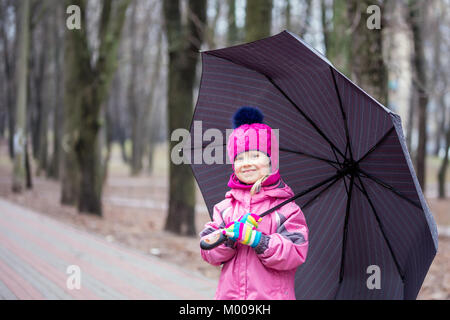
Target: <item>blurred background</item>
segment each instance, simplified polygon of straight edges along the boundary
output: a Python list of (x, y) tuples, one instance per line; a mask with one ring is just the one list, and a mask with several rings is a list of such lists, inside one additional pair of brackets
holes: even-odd
[(364, 90), (401, 117), (408, 148), (420, 183), (439, 228), (439, 250), (419, 295), (419, 299), (450, 299), (450, 174), (448, 169), (450, 137), (450, 0), (362, 0), (113, 0), (0, 0), (0, 197), (101, 235), (109, 242), (120, 242), (149, 254), (196, 270), (216, 280), (220, 270), (201, 261), (198, 249), (198, 234), (209, 216), (189, 165), (174, 165), (170, 160), (171, 149), (179, 141), (170, 141), (172, 130), (189, 127), (196, 100), (201, 70), (200, 51), (240, 44), (276, 34), (286, 29), (298, 35), (324, 55), (342, 72)]

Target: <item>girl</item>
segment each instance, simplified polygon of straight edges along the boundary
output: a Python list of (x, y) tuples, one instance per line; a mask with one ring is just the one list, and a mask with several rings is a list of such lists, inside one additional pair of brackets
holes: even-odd
[(308, 230), (304, 216), (299, 206), (293, 200), (276, 211), (262, 218), (258, 215), (293, 196), (293, 192), (280, 177), (278, 167), (278, 147), (275, 134), (270, 127), (262, 123), (263, 115), (258, 109), (250, 107), (241, 107), (233, 117), (233, 131), (229, 138), (227, 146), (228, 155), (233, 165), (233, 172), (227, 185), (231, 188), (225, 195), (225, 199), (214, 206), (213, 221), (206, 224), (199, 236), (203, 237), (219, 229), (229, 238), (226, 242), (210, 250), (201, 250), (201, 256), (207, 262), (216, 266), (223, 264), (215, 299), (232, 299), (249, 300), (272, 299), (295, 299), (294, 283), (296, 270), (306, 259), (308, 247)]

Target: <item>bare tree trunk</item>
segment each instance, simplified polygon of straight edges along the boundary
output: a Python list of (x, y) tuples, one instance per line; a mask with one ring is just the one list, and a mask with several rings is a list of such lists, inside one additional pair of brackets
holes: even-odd
[[(328, 7), (325, 0), (321, 0), (322, 21), (322, 25), (327, 58), (342, 72), (349, 77), (351, 77), (350, 57), (351, 53), (351, 42), (350, 37), (353, 20), (349, 16), (349, 6), (350, 4), (343, 0), (334, 0), (332, 8)], [(332, 18), (330, 22), (326, 17), (329, 11), (332, 11)]]
[(304, 5), (306, 6), (304, 11), (302, 14), (303, 19), (299, 29), (298, 33), (300, 37), (304, 37), (304, 36), (310, 27), (312, 14), (312, 6), (313, 8), (312, 0), (304, 0)]
[(9, 44), (6, 28), (7, 28), (7, 13), (14, 3), (7, 2), (1, 4), (2, 7), (0, 19), (0, 38), (2, 41), (5, 73), (6, 89), (6, 100), (8, 120), (8, 130), (9, 134), (8, 141), (10, 159), (14, 160), (14, 145), (13, 140), (15, 129), (15, 97), (13, 93), (16, 92), (16, 88), (14, 79), (14, 74), (16, 51), (16, 46)]
[[(352, 35), (350, 46), (350, 60), (349, 60), (352, 77), (356, 82), (360, 86), (383, 105), (387, 105), (388, 88), (387, 85), (387, 69), (383, 59), (383, 47), (382, 34), (383, 24), (381, 21), (380, 29), (369, 29), (366, 24), (367, 10), (368, 6), (372, 5), (373, 1), (369, 0), (359, 1), (356, 0), (348, 2), (349, 17), (354, 19), (350, 21), (354, 24), (349, 26)], [(382, 13), (385, 8), (379, 4)]]
[(156, 57), (155, 57), (153, 65), (153, 69), (151, 75), (151, 86), (147, 100), (147, 106), (144, 110), (143, 120), (144, 118), (148, 125), (145, 129), (146, 134), (149, 143), (147, 144), (148, 156), (148, 172), (151, 173), (153, 166), (153, 153), (156, 141), (155, 137), (158, 131), (156, 130), (159, 128), (153, 128), (157, 125), (157, 121), (152, 121), (154, 115), (154, 111), (156, 108), (154, 100), (156, 89), (158, 83), (160, 78), (161, 72), (160, 62), (162, 58), (162, 42), (163, 34), (161, 31), (158, 36), (157, 49)]
[[(148, 168), (147, 170), (148, 174), (152, 174), (154, 169), (154, 152), (157, 141), (157, 135), (160, 129), (160, 126), (159, 121), (156, 121), (153, 113), (151, 113), (150, 112), (150, 117), (149, 124), (150, 122), (148, 145)], [(153, 108), (152, 112), (156, 109), (154, 105)]]
[[(438, 197), (443, 200), (446, 196), (446, 180), (447, 170), (449, 162), (450, 137), (450, 124), (447, 124), (447, 128), (445, 138), (446, 136), (445, 143), (445, 147), (444, 145), (445, 151), (444, 156), (441, 163), (438, 174)], [(450, 116), (450, 111), (449, 114), (448, 116)]]
[(415, 89), (415, 85), (414, 81), (411, 81), (411, 94), (409, 102), (408, 115), (407, 125), (406, 130), (406, 139), (407, 147), (410, 153), (411, 153), (411, 157), (415, 162), (415, 157), (412, 155), (416, 153), (415, 152), (412, 148), (412, 135), (414, 127), (414, 122), (416, 117), (417, 101), (417, 90)]
[(284, 16), (285, 20), (285, 29), (290, 30), (292, 29), (291, 18), (291, 8), (292, 10), (291, 1), (289, 0), (285, 0)]
[[(434, 85), (435, 91), (439, 91), (437, 101), (438, 109), (437, 114), (441, 116), (439, 120), (440, 132), (441, 133), (438, 137), (443, 137), (444, 139), (443, 147), (445, 151), (438, 174), (438, 197), (442, 199), (446, 197), (446, 180), (449, 161), (450, 137), (450, 107), (446, 102), (446, 95), (448, 88), (449, 79), (448, 74), (448, 69), (443, 68), (443, 52), (445, 52), (448, 47), (448, 42), (446, 47), (444, 45), (442, 30), (440, 25), (441, 21), (445, 21), (446, 17), (448, 20), (448, 8), (445, 2), (439, 1), (437, 5), (438, 10), (434, 11), (439, 13), (436, 19), (437, 24), (436, 37), (435, 36), (436, 43), (434, 48), (435, 52), (434, 60), (436, 64), (435, 69)], [(437, 143), (438, 147), (442, 146), (440, 139)]]
[(321, 14), (321, 21), (322, 29), (324, 40), (324, 44), (326, 52), (326, 57), (330, 58), (329, 54), (330, 42), (330, 22), (328, 21), (327, 14), (328, 9), (327, 7), (326, 0), (320, 0)]
[[(447, 78), (443, 70), (442, 57), (442, 52), (445, 52), (444, 42), (440, 25), (445, 19), (445, 11), (441, 10), (439, 1), (435, 0), (431, 2), (432, 12), (431, 18), (428, 24), (429, 26), (428, 31), (425, 33), (432, 35), (432, 45), (433, 55), (431, 67), (430, 88), (430, 99), (436, 101), (436, 109), (434, 113), (435, 130), (434, 135), (435, 147), (433, 153), (436, 157), (438, 156), (444, 141), (445, 146), (445, 138), (446, 130), (445, 103), (441, 103), (441, 98), (445, 93)], [(444, 89), (442, 93), (441, 87)]]
[[(198, 51), (203, 41), (204, 28), (206, 20), (206, 0), (190, 0), (188, 7), (188, 27), (184, 28), (181, 21), (180, 4), (178, 0), (164, 1), (164, 8), (165, 24), (168, 42), (169, 65), (168, 80), (168, 136), (170, 137), (172, 131), (178, 128), (188, 128), (192, 115), (193, 89), (196, 66), (199, 56)], [(165, 227), (167, 231), (188, 235), (195, 235), (195, 186), (191, 168), (186, 164), (176, 165), (170, 160), (169, 175), (169, 207)], [(170, 153), (176, 142), (170, 141), (169, 158)]]
[(122, 161), (127, 164), (130, 162), (127, 155), (125, 148), (126, 133), (123, 118), (120, 114), (120, 90), (124, 85), (120, 73), (116, 73), (115, 77), (112, 84), (112, 95), (110, 98), (110, 105), (107, 111), (110, 113), (108, 123), (108, 128), (111, 141), (115, 139), (118, 139), (121, 151)]
[[(441, 103), (437, 103), (437, 106), (438, 110), (435, 110), (434, 115), (434, 120), (436, 124), (436, 128), (434, 134), (434, 140), (435, 142), (434, 146), (433, 155), (437, 157), (439, 154), (442, 147), (443, 149), (442, 138), (446, 139), (445, 138), (445, 120), (446, 122), (445, 116), (443, 116), (445, 113), (445, 104), (443, 107)], [(434, 97), (438, 99), (440, 98), (438, 97)]]
[[(131, 163), (131, 174), (136, 175), (141, 174), (143, 167), (143, 159), (147, 149), (148, 129), (148, 116), (152, 105), (147, 101), (152, 97), (154, 89), (154, 79), (150, 78), (149, 94), (144, 99), (141, 93), (149, 90), (141, 85), (148, 81), (143, 79), (147, 76), (143, 71), (147, 63), (144, 58), (144, 52), (148, 51), (148, 45), (150, 37), (148, 35), (149, 29), (145, 28), (143, 33), (138, 23), (143, 19), (148, 24), (152, 25), (152, 13), (156, 2), (150, 3), (150, 6), (138, 6), (138, 2), (134, 2), (132, 8), (129, 29), (132, 34), (128, 37), (131, 39), (130, 52), (131, 62), (129, 86), (127, 91), (128, 95), (128, 104), (130, 109), (131, 123), (132, 152)], [(137, 19), (136, 13), (143, 10), (147, 11), (144, 18)], [(157, 72), (161, 65), (158, 59), (153, 70), (153, 77)], [(157, 47), (160, 51), (160, 42), (155, 42), (150, 46)]]
[(236, 0), (228, 0), (228, 11), (227, 18), (228, 22), (227, 37), (227, 46), (235, 45), (239, 40), (239, 35), (238, 28), (236, 22)]
[(221, 15), (221, 11), (223, 6), (223, 1), (216, 1), (212, 3), (216, 4), (215, 5), (215, 13), (214, 15), (206, 25), (206, 28), (204, 34), (204, 41), (209, 49), (215, 49), (216, 47), (216, 34), (217, 26), (219, 19)]
[(32, 178), (32, 172), (29, 154), (30, 154), (29, 149), (29, 139), (26, 140), (25, 149), (25, 162), (26, 180), (26, 188), (28, 189), (32, 189), (33, 185)]
[(55, 179), (60, 179), (60, 166), (62, 150), (61, 145), (62, 142), (61, 137), (64, 119), (63, 114), (64, 103), (63, 102), (63, 86), (62, 59), (63, 50), (59, 49), (63, 46), (63, 39), (60, 35), (58, 26), (63, 22), (63, 2), (56, 0), (54, 4), (55, 8), (53, 19), (53, 54), (54, 52), (53, 60), (55, 66), (54, 77), (54, 82), (55, 94), (53, 106), (53, 152), (48, 170), (48, 176)]
[(417, 90), (418, 98), (418, 115), (418, 144), (416, 156), (416, 169), (418, 180), (421, 186), (422, 190), (425, 190), (426, 184), (425, 176), (426, 172), (426, 152), (427, 134), (426, 130), (428, 97), (427, 89), (426, 66), (424, 51), (423, 28), (424, 20), (422, 2), (414, 0), (409, 0), (409, 21), (412, 31), (414, 43), (414, 58), (413, 58), (415, 89)]
[(101, 140), (102, 141), (100, 149), (100, 154), (102, 154), (102, 149), (106, 144), (106, 154), (103, 158), (101, 162), (101, 166), (102, 172), (101, 174), (102, 178), (102, 185), (105, 185), (108, 177), (109, 171), (109, 163), (111, 158), (112, 150), (113, 135), (112, 131), (113, 121), (111, 117), (111, 113), (109, 109), (112, 106), (105, 100), (105, 105), (103, 111), (105, 122), (104, 126), (102, 127)]
[(35, 43), (31, 41), (30, 78), (29, 76), (30, 88), (30, 93), (29, 100), (32, 107), (30, 111), (31, 115), (31, 126), (30, 130), (32, 133), (32, 152), (34, 159), (39, 159), (40, 135), (44, 113), (43, 106), (43, 84), (45, 60), (45, 56), (44, 52), (40, 52), (35, 47)]
[(19, 8), (17, 18), (18, 52), (16, 66), (17, 95), (16, 96), (16, 125), (14, 135), (14, 167), (12, 189), (15, 192), (22, 192), (26, 185), (26, 162), (27, 130), (26, 126), (27, 100), (27, 85), (28, 63), (29, 37), (29, 19), (30, 9), (28, 0), (21, 0), (19, 3)]
[[(434, 154), (435, 156), (439, 156), (440, 151), (444, 146), (442, 142), (443, 137), (444, 139), (445, 140), (446, 126), (445, 107), (445, 102), (443, 105), (440, 101), (437, 105), (438, 110), (435, 111), (435, 120), (436, 124), (435, 139), (435, 147)], [(440, 100), (442, 98), (440, 97), (436, 97)], [(445, 145), (445, 141), (444, 142)]]
[[(61, 175), (62, 173), (61, 203), (68, 205), (76, 205), (79, 196), (80, 180), (80, 170), (76, 155), (75, 146), (80, 134), (79, 128), (82, 116), (81, 111), (82, 98), (86, 93), (83, 80), (91, 78), (89, 57), (85, 51), (82, 41), (87, 41), (84, 34), (86, 26), (85, 21), (86, 20), (84, 3), (81, 3), (82, 25), (81, 30), (65, 30), (64, 49), (64, 88), (63, 135), (61, 143), (62, 147), (62, 162)], [(66, 1), (66, 5), (70, 4)]]
[(35, 140), (33, 144), (33, 154), (38, 163), (35, 174), (40, 175), (43, 170), (45, 171), (47, 167), (48, 155), (48, 134), (47, 136), (48, 126), (49, 95), (47, 92), (48, 88), (47, 73), (50, 50), (48, 50), (50, 43), (49, 34), (50, 36), (49, 18), (51, 17), (47, 14), (41, 18), (41, 25), (39, 26), (43, 34), (42, 45), (33, 38), (32, 45), (36, 47), (41, 46), (40, 50), (35, 50), (35, 67), (33, 80), (34, 83), (36, 112), (34, 133)]
[(142, 169), (142, 124), (143, 120), (140, 104), (137, 100), (138, 67), (139, 67), (140, 61), (138, 61), (138, 52), (140, 48), (137, 47), (138, 37), (136, 30), (136, 18), (137, 2), (133, 2), (131, 7), (130, 24), (130, 36), (131, 40), (130, 53), (131, 62), (130, 73), (130, 81), (128, 85), (127, 93), (128, 106), (130, 111), (131, 121), (131, 139), (132, 143), (131, 166), (131, 175), (138, 175)]
[[(82, 26), (80, 31), (66, 30), (66, 63), (67, 69), (65, 73), (66, 78), (65, 101), (67, 126), (66, 137), (69, 153), (67, 159), (73, 163), (74, 159), (77, 164), (73, 167), (68, 167), (66, 161), (65, 172), (76, 170), (74, 182), (77, 186), (71, 188), (76, 193), (78, 211), (102, 215), (101, 195), (103, 178), (102, 174), (100, 152), (98, 142), (98, 135), (101, 125), (99, 117), (104, 101), (108, 92), (110, 83), (116, 67), (117, 57), (117, 50), (125, 17), (125, 13), (130, 0), (115, 1), (103, 0), (100, 18), (98, 59), (95, 66), (91, 66), (91, 56), (87, 41), (85, 16), (82, 17)], [(74, 1), (68, 0), (67, 4), (75, 4), (79, 6), (83, 15), (86, 11), (86, 2), (82, 0)]]
[[(102, 176), (100, 151), (98, 147), (98, 133), (100, 128), (99, 115), (113, 76), (116, 69), (117, 51), (126, 12), (130, 0), (123, 0), (120, 2), (113, 2), (109, 0), (105, 0), (103, 4), (100, 22), (100, 29), (99, 34), (101, 41), (99, 49), (99, 55), (96, 66), (90, 71), (95, 76), (90, 79), (82, 79), (91, 87), (87, 90), (86, 99), (82, 105), (82, 110), (83, 118), (80, 124), (80, 134), (75, 148), (80, 169), (81, 175), (81, 181), (79, 198), (77, 210), (102, 216), (102, 208), (101, 201), (103, 176)], [(113, 9), (114, 3), (116, 6), (114, 11)]]
[(245, 36), (245, 42), (249, 42), (253, 41), (270, 36), (271, 31), (272, 19), (272, 9), (273, 5), (272, 0), (247, 0), (246, 7)]

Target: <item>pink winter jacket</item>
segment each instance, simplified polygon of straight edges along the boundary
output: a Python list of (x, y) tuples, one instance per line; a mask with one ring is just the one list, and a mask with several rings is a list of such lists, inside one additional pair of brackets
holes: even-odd
[[(262, 231), (262, 238), (257, 247), (253, 248), (231, 240), (211, 250), (201, 250), (201, 257), (209, 263), (216, 266), (223, 264), (215, 299), (234, 299), (245, 300), (280, 299), (284, 300), (295, 299), (294, 283), (296, 270), (306, 259), (308, 248), (308, 230), (304, 216), (299, 206), (293, 201), (262, 218), (257, 230)], [(224, 200), (214, 206), (213, 221), (206, 224), (200, 236), (206, 235), (249, 212), (260, 214), (294, 195), (290, 187), (280, 180), (275, 185), (260, 188), (260, 192), (251, 197), (249, 190), (239, 189), (232, 189), (226, 193)]]

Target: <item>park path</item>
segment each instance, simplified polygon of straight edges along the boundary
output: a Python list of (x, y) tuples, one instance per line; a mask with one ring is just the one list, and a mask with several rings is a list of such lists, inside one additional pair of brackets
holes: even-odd
[[(111, 243), (98, 236), (57, 221), (49, 217), (0, 198), (0, 299), (156, 299), (160, 300), (171, 299), (213, 299), (217, 282), (176, 265), (165, 262), (156, 257), (149, 256), (116, 243)], [(80, 288), (73, 288), (79, 275)]]

